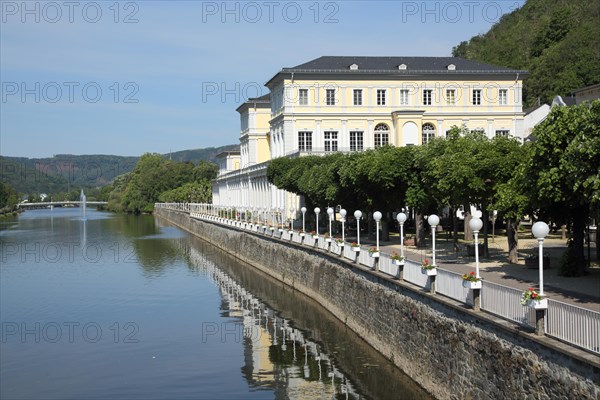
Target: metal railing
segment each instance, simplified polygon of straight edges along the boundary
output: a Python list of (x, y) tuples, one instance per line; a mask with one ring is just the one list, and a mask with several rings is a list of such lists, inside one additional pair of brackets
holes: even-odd
[[(362, 247), (357, 254), (347, 242), (342, 246), (334, 240), (330, 243), (325, 241), (325, 237), (321, 236), (317, 239), (307, 232), (302, 238), (299, 232), (295, 232), (290, 236), (288, 229), (280, 233), (278, 228), (273, 229), (264, 228), (262, 224), (253, 224), (230, 220), (217, 215), (205, 214), (206, 205), (171, 203), (159, 203), (154, 206), (158, 209), (168, 209), (189, 213), (192, 218), (205, 220), (224, 225), (228, 225), (288, 241), (312, 248), (316, 248), (355, 262), (358, 254), (358, 263), (372, 269), (376, 262), (380, 272), (393, 277), (397, 276), (399, 267), (394, 264), (389, 254), (381, 253), (378, 259), (372, 258), (366, 247)], [(550, 299), (549, 298), (545, 321), (545, 331), (547, 335), (594, 353), (600, 355), (600, 313), (573, 305)], [(522, 290), (487, 281), (483, 281), (480, 296), (482, 310), (528, 327), (535, 327), (536, 309), (521, 305)], [(461, 274), (438, 268), (435, 283), (436, 293), (466, 304), (473, 304), (473, 291), (463, 286)], [(406, 259), (403, 271), (403, 280), (430, 291), (432, 279), (425, 274), (419, 262)]]
[(448, 297), (462, 302), (471, 305), (473, 304), (472, 293), (470, 289), (464, 287), (462, 283), (462, 275), (454, 272), (444, 270), (438, 268), (436, 283), (436, 293), (438, 293)]
[(521, 305), (520, 301), (522, 294), (521, 290), (490, 282), (484, 281), (482, 285), (481, 294), (481, 309), (497, 315), (525, 326), (535, 327), (535, 310), (531, 308)]
[(594, 352), (600, 354), (600, 313), (555, 300), (549, 299), (548, 306), (546, 324), (546, 334), (557, 338), (564, 341)]

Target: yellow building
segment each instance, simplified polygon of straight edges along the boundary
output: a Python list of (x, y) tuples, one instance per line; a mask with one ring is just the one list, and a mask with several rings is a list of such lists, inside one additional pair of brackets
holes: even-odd
[(514, 137), (522, 141), (525, 134), (522, 101), (522, 80), (527, 72), (504, 68), (453, 57), (335, 57), (325, 56), (291, 68), (283, 68), (265, 84), (271, 93), (256, 99), (250, 99), (238, 108), (241, 120), (241, 134), (240, 139), (241, 169), (220, 174), (213, 186), (213, 204), (243, 208), (283, 209), (288, 214), (299, 207), (299, 198), (274, 187), (266, 181), (265, 172), (268, 161), (277, 157), (361, 151), (385, 145), (404, 146), (425, 144), (434, 137), (443, 136), (454, 126), (482, 131), (490, 138), (498, 135)]

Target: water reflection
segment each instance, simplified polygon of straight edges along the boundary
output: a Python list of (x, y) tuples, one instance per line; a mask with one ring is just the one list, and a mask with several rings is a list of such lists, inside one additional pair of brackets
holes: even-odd
[(189, 268), (209, 278), (218, 286), (222, 299), (220, 308), (222, 317), (237, 320), (244, 347), (244, 362), (241, 373), (254, 390), (273, 390), (277, 399), (304, 398), (349, 399), (384, 398), (409, 399), (432, 399), (429, 395), (382, 356), (374, 350), (336, 319), (311, 300), (210, 245), (196, 238), (176, 242), (189, 262)]
[(276, 398), (318, 398), (341, 399), (361, 399), (366, 398), (358, 394), (353, 385), (335, 365), (334, 361), (322, 351), (319, 344), (307, 338), (304, 332), (292, 326), (290, 321), (279, 316), (276, 312), (234, 280), (230, 275), (218, 268), (201, 253), (192, 246), (186, 246), (187, 242), (181, 242), (189, 257), (191, 265), (203, 269), (217, 285), (223, 300), (221, 306), (222, 316), (237, 319), (241, 324), (239, 328), (243, 337), (245, 363), (241, 370), (243, 375), (253, 389), (276, 389), (276, 393), (281, 392)]

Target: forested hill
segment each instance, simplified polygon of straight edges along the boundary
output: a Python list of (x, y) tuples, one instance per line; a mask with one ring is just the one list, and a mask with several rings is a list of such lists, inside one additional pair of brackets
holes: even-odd
[[(104, 186), (113, 181), (115, 177), (132, 171), (140, 157), (132, 157), (109, 155), (68, 155), (64, 154), (46, 158), (0, 157), (0, 182), (7, 183), (18, 193), (26, 194), (67, 192), (74, 189), (91, 188)], [(215, 157), (219, 152), (235, 149), (236, 145), (223, 146), (181, 151), (164, 154), (163, 157), (175, 161), (190, 161), (196, 163), (201, 160), (215, 162)]]
[(522, 7), (504, 16), (485, 34), (473, 37), (453, 48), (452, 53), (455, 56), (516, 69), (524, 69), (530, 72), (524, 83), (524, 105), (530, 106), (536, 103), (538, 96), (542, 103), (549, 103), (555, 95), (566, 95), (576, 89), (600, 82), (600, 0), (527, 0)]

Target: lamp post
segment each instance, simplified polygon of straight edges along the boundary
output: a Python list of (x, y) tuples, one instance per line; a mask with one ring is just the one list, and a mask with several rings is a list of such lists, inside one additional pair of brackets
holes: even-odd
[(532, 231), (533, 235), (537, 238), (538, 242), (539, 250), (538, 256), (539, 260), (539, 280), (540, 296), (544, 296), (543, 275), (543, 243), (545, 238), (549, 232), (549, 226), (545, 222), (539, 221), (532, 226)]
[(431, 227), (432, 231), (432, 266), (436, 267), (436, 259), (435, 240), (435, 235), (436, 227), (439, 223), (439, 218), (437, 215), (433, 214), (429, 216), (427, 220)]
[(469, 222), (469, 228), (473, 231), (474, 239), (475, 252), (476, 272), (476, 278), (478, 279), (480, 278), (479, 267), (479, 257), (478, 244), (479, 246), (478, 239), (478, 234), (481, 229), (483, 225), (483, 221), (477, 217), (473, 217)]
[(341, 209), (339, 212), (341, 217), (342, 229), (342, 243), (346, 242), (345, 241), (345, 232), (344, 227), (345, 229), (345, 224), (347, 212), (345, 209)]
[(398, 213), (396, 218), (398, 222), (399, 226), (400, 234), (400, 238), (401, 260), (398, 262), (396, 262), (398, 268), (397, 275), (397, 279), (403, 280), (403, 270), (405, 262), (404, 259), (404, 240), (403, 227), (404, 223), (407, 219), (407, 215), (402, 212)]
[[(431, 271), (436, 271), (436, 266), (437, 268), (436, 262), (435, 239), (435, 235), (436, 227), (439, 223), (439, 218), (436, 214), (431, 214), (427, 220), (431, 227), (432, 231), (432, 266), (435, 268)], [(436, 292), (436, 276), (437, 272), (430, 276), (431, 280), (431, 285), (430, 290), (431, 294)]]
[(469, 226), (472, 231), (474, 236), (475, 253), (476, 269), (476, 282), (463, 281), (463, 285), (469, 285), (472, 290), (473, 298), (473, 310), (479, 311), (481, 307), (480, 293), (481, 289), (481, 285), (479, 269), (479, 249), (478, 234), (481, 229), (483, 225), (483, 221), (478, 217), (473, 217), (469, 222)]
[(307, 210), (306, 207), (301, 207), (302, 219), (302, 232), (304, 235), (305, 231), (305, 214)]
[(373, 217), (376, 223), (376, 252), (378, 253), (380, 249), (379, 246), (379, 233), (380, 223), (382, 216), (381, 212), (377, 211), (373, 213)]
[(333, 208), (329, 207), (328, 209), (327, 207), (327, 213), (329, 217), (329, 239), (331, 242), (332, 234), (332, 223), (334, 212)]
[(536, 314), (536, 325), (535, 330), (536, 334), (541, 336), (545, 334), (545, 312), (548, 306), (547, 299), (543, 298), (544, 294), (543, 277), (543, 246), (544, 238), (549, 234), (549, 227), (545, 222), (539, 221), (532, 225), (532, 233), (537, 238), (539, 246), (539, 251), (538, 255), (539, 261), (539, 284), (540, 290), (539, 294), (542, 300), (533, 302)]
[(403, 227), (404, 223), (407, 219), (407, 215), (405, 213), (401, 212), (397, 214), (397, 220), (399, 224), (400, 231), (400, 235), (401, 255), (402, 259), (404, 259), (404, 247), (403, 240), (404, 242), (403, 233)]
[(321, 211), (319, 207), (316, 207), (314, 210), (314, 211), (316, 215), (316, 234), (318, 238), (319, 232), (319, 222), (318, 224), (319, 219), (319, 215), (320, 211)]
[(357, 224), (357, 243), (360, 247), (360, 220), (362, 216), (362, 212), (360, 210), (356, 210), (354, 213), (354, 217), (356, 218)]

